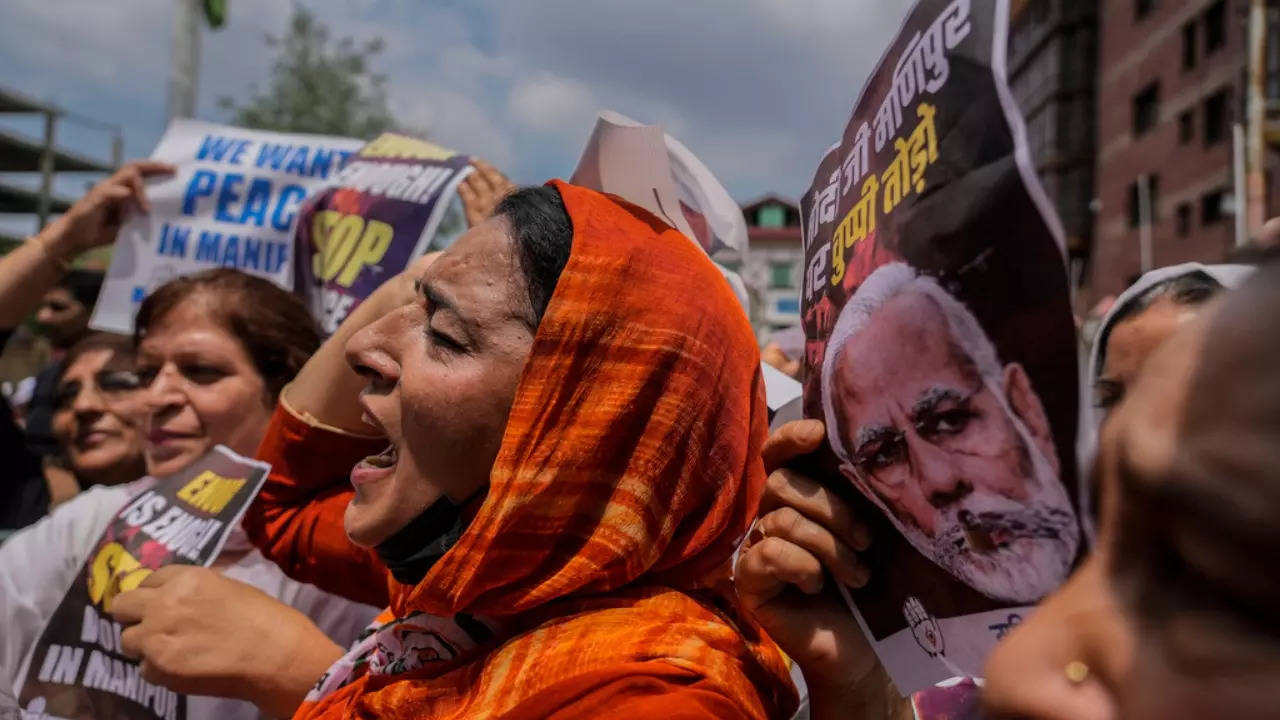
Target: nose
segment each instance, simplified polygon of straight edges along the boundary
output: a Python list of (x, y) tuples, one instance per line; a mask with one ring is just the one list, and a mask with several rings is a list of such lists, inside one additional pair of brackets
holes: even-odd
[(939, 518), (938, 512), (964, 499), (973, 491), (973, 484), (960, 473), (954, 458), (944, 450), (915, 434), (909, 434), (908, 439), (912, 469), (919, 486), (919, 499), (913, 505), (911, 512), (919, 527), (931, 536), (935, 533)]
[(98, 389), (89, 382), (80, 387), (72, 401), (71, 410), (78, 415), (98, 414), (105, 410), (102, 397)]
[(154, 412), (169, 407), (179, 406), (185, 403), (186, 398), (179, 372), (170, 364), (166, 363), (159, 371), (144, 392), (146, 405)]
[(392, 352), (393, 348), (389, 339), (395, 337), (394, 332), (397, 312), (392, 312), (358, 331), (348, 342), (345, 349), (346, 359), (351, 368), (370, 383), (371, 389), (375, 391), (385, 391), (395, 386), (400, 376), (400, 366)]

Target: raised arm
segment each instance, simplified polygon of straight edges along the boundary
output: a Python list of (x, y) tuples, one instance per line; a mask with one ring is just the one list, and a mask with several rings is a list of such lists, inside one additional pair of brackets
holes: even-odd
[(0, 260), (0, 331), (15, 328), (37, 308), (44, 294), (56, 284), (76, 257), (87, 250), (113, 243), (125, 215), (132, 206), (146, 213), (149, 209), (144, 189), (144, 180), (152, 176), (172, 173), (174, 169), (168, 164), (145, 160), (129, 163), (96, 185), (63, 215)]
[[(292, 383), (286, 387), (257, 457), (273, 465), (267, 482), (247, 514), (244, 524), (253, 542), (291, 577), (354, 600), (376, 605), (387, 605), (387, 571), (375, 552), (352, 543), (345, 533), (344, 514), (353, 492), (349, 480), (350, 469), (365, 456), (378, 453), (387, 445), (384, 438), (371, 436), (372, 428), (363, 421), (358, 396), (366, 382), (347, 364), (346, 345), (354, 334), (390, 311), (415, 300), (414, 283), (437, 255), (431, 254), (419, 259), (364, 300), (310, 359)], [(458, 190), (471, 226), (487, 218), (503, 195), (513, 187), (499, 171), (477, 159), (476, 170)]]
[(353, 334), (391, 310), (413, 300), (413, 281), (435, 257), (426, 256), (378, 289), (347, 317), (334, 335), (321, 346), (283, 393), (257, 456), (273, 466), (267, 481), (247, 513), (244, 525), (254, 543), (291, 577), (353, 600), (380, 606), (387, 605), (387, 571), (375, 552), (356, 545), (347, 538), (343, 520), (353, 491), (349, 483), (349, 471), (363, 457), (381, 452), (387, 443), (362, 422), (358, 396), (365, 383), (347, 364), (344, 347)]

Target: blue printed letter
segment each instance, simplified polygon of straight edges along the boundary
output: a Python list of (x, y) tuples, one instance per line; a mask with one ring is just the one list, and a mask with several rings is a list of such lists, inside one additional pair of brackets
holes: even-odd
[(300, 186), (291, 184), (283, 187), (272, 218), (272, 224), (274, 228), (282, 232), (288, 230), (294, 218), (296, 208), (306, 196), (305, 190)]
[(244, 176), (236, 173), (229, 173), (224, 175), (221, 190), (218, 197), (215, 218), (221, 222), (239, 223), (239, 216), (231, 213), (230, 205), (238, 201), (237, 187), (244, 182)]
[(186, 191), (182, 207), (182, 213), (186, 215), (195, 215), (197, 200), (201, 197), (208, 197), (212, 195), (217, 179), (216, 173), (206, 170), (197, 170), (194, 175)]

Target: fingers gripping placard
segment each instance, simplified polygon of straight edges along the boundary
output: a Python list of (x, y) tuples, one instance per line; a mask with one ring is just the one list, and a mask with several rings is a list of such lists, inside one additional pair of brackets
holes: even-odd
[(240, 457), (220, 445), (181, 472), (159, 482), (134, 497), (117, 513), (48, 623), (29, 658), (19, 697), (21, 706), (60, 718), (91, 717), (136, 720), (180, 720), (186, 717), (186, 697), (143, 679), (139, 665), (124, 653), (121, 642), (122, 625), (109, 615), (118, 597), (139, 587), (151, 573), (169, 564), (209, 565), (219, 554), (230, 530), (236, 525), (266, 478), (267, 465)]

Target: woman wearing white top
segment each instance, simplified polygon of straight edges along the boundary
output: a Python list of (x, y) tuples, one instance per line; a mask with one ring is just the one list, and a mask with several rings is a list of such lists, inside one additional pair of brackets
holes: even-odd
[[(194, 461), (218, 443), (248, 457), (253, 455), (279, 392), (319, 343), (319, 334), (301, 301), (268, 282), (229, 270), (216, 270), (167, 283), (150, 296), (140, 309), (135, 334), (143, 448), (148, 477), (124, 485), (93, 488), (61, 506), (43, 520), (11, 537), (0, 548), (0, 695), (17, 696), (38, 637), (111, 519), (132, 496)], [(235, 698), (190, 697), (187, 716), (193, 720), (259, 717), (259, 709), (251, 703), (263, 693), (279, 696), (272, 678), (316, 678), (373, 617), (376, 611), (293, 581), (253, 549), (237, 527), (211, 569), (188, 567), (162, 568), (144, 583), (153, 590), (133, 637), (172, 646), (170, 661), (142, 665), (143, 677), (179, 692), (197, 692)], [(34, 241), (39, 251), (0, 260), (0, 305), (21, 301), (25, 293), (13, 274), (39, 272), (32, 264), (64, 265), (75, 253), (112, 241), (124, 204), (142, 200), (142, 180), (137, 167), (129, 166), (102, 183)], [(76, 394), (101, 390), (88, 382)]]

